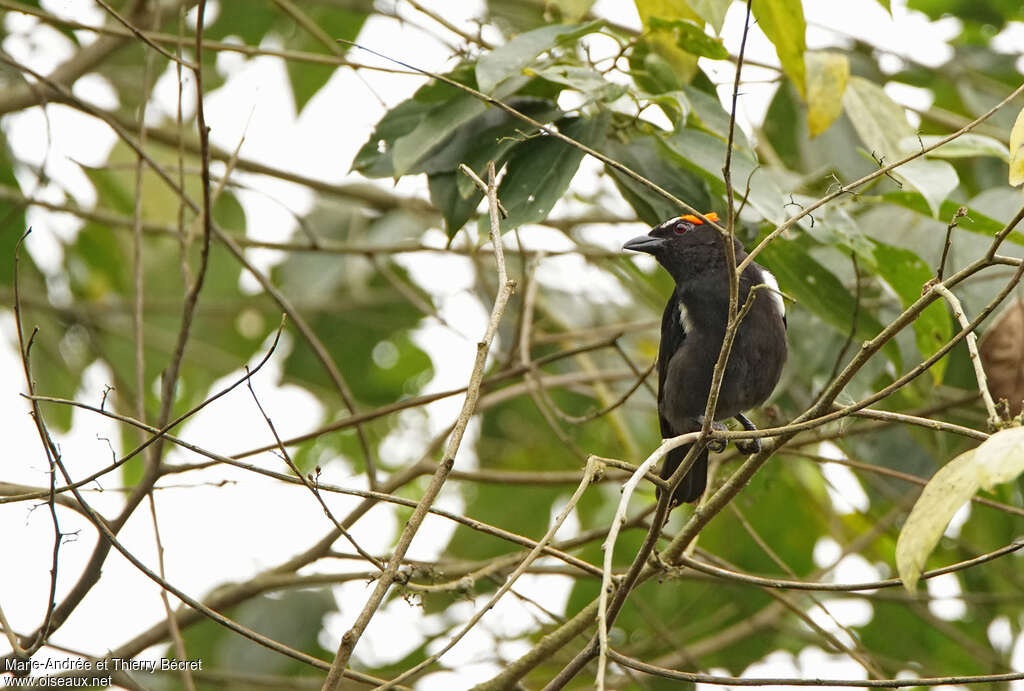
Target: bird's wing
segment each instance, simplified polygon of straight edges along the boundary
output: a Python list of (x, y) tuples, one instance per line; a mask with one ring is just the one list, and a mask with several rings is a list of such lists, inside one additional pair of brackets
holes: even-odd
[(659, 416), (660, 427), (663, 438), (671, 437), (676, 435), (664, 416), (660, 414), (665, 390), (665, 380), (671, 359), (683, 345), (686, 339), (686, 332), (680, 309), (680, 303), (678, 297), (673, 293), (668, 302), (663, 314), (657, 367), (659, 382), (658, 390)]

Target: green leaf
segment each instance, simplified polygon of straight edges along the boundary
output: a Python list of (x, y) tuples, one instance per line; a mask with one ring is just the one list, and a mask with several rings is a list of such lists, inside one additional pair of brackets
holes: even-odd
[[(915, 133), (907, 121), (903, 108), (890, 99), (882, 88), (863, 78), (855, 76), (850, 78), (843, 101), (851, 120), (861, 139), (874, 155), (889, 164), (902, 157), (901, 141), (914, 137)], [(933, 215), (937, 216), (942, 203), (959, 182), (956, 172), (947, 162), (926, 160), (918, 158), (903, 165), (893, 172), (920, 192), (928, 203)]]
[(804, 61), (806, 24), (801, 0), (756, 0), (752, 6), (752, 11), (759, 27), (774, 45), (783, 70), (793, 83), (802, 96), (805, 91), (805, 65)]
[[(989, 136), (970, 133), (966, 133), (924, 155), (929, 157), (942, 158), (962, 158), (982, 156), (992, 156), (1009, 163), (1009, 151), (1006, 146), (999, 141)], [(946, 137), (938, 135), (923, 135), (905, 138), (900, 143), (901, 152), (905, 155), (913, 153), (924, 147), (932, 146)]]
[(721, 33), (725, 17), (729, 8), (733, 0), (690, 0), (689, 4), (694, 11), (703, 19), (712, 25), (716, 33)]
[(674, 35), (677, 47), (692, 54), (718, 60), (727, 59), (730, 55), (723, 44), (721, 39), (712, 37), (705, 33), (702, 26), (691, 20), (685, 19), (666, 19), (661, 17), (653, 16), (649, 18), (648, 25), (651, 29), (670, 32)]
[[(0, 249), (0, 285), (12, 286), (15, 251), (19, 239), (27, 230), (23, 205), (0, 198)], [(0, 185), (13, 195), (20, 194), (20, 189), (14, 174), (13, 164), (5, 146), (0, 146)], [(25, 265), (32, 265), (32, 260), (23, 246), (21, 255), (22, 263), (21, 268), (23, 272), (27, 270)]]
[[(392, 152), (395, 141), (400, 137), (412, 131), (435, 105), (416, 99), (426, 87), (422, 87), (413, 97), (399, 104), (386, 113), (378, 123), (366, 144), (357, 152), (352, 164), (351, 169), (369, 177), (395, 177)], [(453, 98), (458, 98), (453, 89)]]
[[(315, 4), (308, 4), (304, 11), (311, 20), (333, 39), (341, 39), (355, 41), (368, 15), (366, 13), (331, 5), (320, 6)], [(340, 66), (334, 65), (286, 60), (285, 65), (287, 69), (297, 112), (301, 112), (310, 99), (325, 85)], [(288, 33), (296, 34), (296, 38), (286, 44), (287, 48), (300, 51), (329, 54), (329, 49), (322, 42), (300, 26), (294, 26)], [(340, 55), (347, 51), (348, 45), (341, 43), (335, 43), (345, 49)]]
[[(337, 603), (329, 588), (286, 589), (270, 594), (257, 595), (224, 612), (234, 620), (292, 648), (320, 658), (330, 657), (330, 653), (321, 646), (318, 639), (324, 617), (338, 610)], [(237, 634), (213, 621), (204, 620), (182, 632), (191, 659), (202, 659), (203, 663), (231, 674), (247, 674), (278, 677), (284, 679), (297, 679), (306, 673), (305, 663), (280, 654)], [(175, 658), (177, 654), (172, 645), (167, 653), (167, 658)]]
[[(968, 215), (957, 220), (959, 228), (986, 236), (992, 237), (1004, 227), (1003, 223), (992, 218), (973, 208), (968, 207)], [(918, 192), (900, 191), (893, 191), (882, 195), (880, 199), (914, 211), (922, 215), (931, 216), (931, 211), (926, 200)], [(939, 212), (939, 219), (952, 219), (962, 205), (952, 201), (944, 201), (940, 207)], [(1024, 244), (1024, 235), (1019, 231), (1013, 231), (1007, 238), (1018, 244)]]
[[(899, 296), (904, 308), (908, 307), (921, 296), (922, 286), (933, 277), (933, 272), (927, 263), (912, 251), (871, 240), (871, 253), (858, 253), (868, 260), (875, 271), (893, 290)], [(928, 357), (934, 353), (952, 337), (952, 325), (944, 301), (936, 300), (922, 311), (913, 323), (917, 345), (922, 357)], [(936, 385), (941, 384), (949, 358), (942, 358), (929, 370)]]
[(440, 172), (428, 175), (428, 188), (431, 202), (441, 213), (445, 223), (445, 231), (450, 239), (460, 230), (476, 211), (484, 194), (476, 187), (467, 196), (463, 196), (459, 188), (459, 178), (466, 176), (460, 172)]
[[(516, 148), (507, 165), (507, 170), (499, 189), (499, 196), (510, 215), (501, 221), (503, 232), (524, 224), (543, 221), (554, 205), (564, 194), (578, 167), (583, 155), (580, 149), (550, 136), (538, 136), (528, 140)], [(592, 145), (602, 138), (609, 121), (609, 114), (603, 110), (596, 118), (583, 117), (566, 119), (558, 123), (559, 130), (567, 136), (583, 144)]]
[(230, 35), (239, 36), (246, 45), (259, 46), (266, 35), (276, 23), (285, 21), (285, 15), (276, 9), (273, 3), (254, 3), (249, 0), (220, 0), (218, 16), (215, 21), (204, 29), (204, 36), (213, 40), (221, 40)]
[[(523, 133), (524, 123), (501, 110), (491, 108), (461, 127), (415, 166), (428, 174), (428, 185), (432, 201), (442, 214), (448, 236), (452, 238), (477, 209), (482, 194), (470, 178), (458, 170), (459, 164), (464, 163), (482, 178), (486, 176), (486, 168), (489, 161), (493, 161), (497, 169), (502, 168), (510, 152), (526, 139)], [(544, 99), (509, 99), (509, 104), (521, 112), (541, 122), (548, 122), (560, 116), (562, 112), (551, 102)]]
[(524, 71), (527, 75), (540, 77), (554, 83), (563, 85), (581, 92), (591, 101), (602, 101), (609, 102), (619, 99), (626, 91), (624, 86), (608, 81), (594, 68), (587, 66), (560, 64), (555, 64), (535, 70), (528, 68)]
[(480, 91), (491, 94), (497, 85), (506, 78), (519, 75), (536, 57), (560, 44), (572, 42), (585, 35), (599, 30), (604, 23), (599, 21), (581, 25), (555, 25), (542, 27), (520, 34), (502, 46), (482, 55), (477, 61), (476, 70), (476, 78)]
[[(525, 129), (525, 124), (521, 120), (501, 111), (493, 110), (461, 129), (442, 149), (447, 155), (456, 156), (450, 169), (456, 171), (459, 163), (464, 163), (484, 179), (488, 162), (494, 161), (496, 169), (500, 169), (511, 151), (536, 133)], [(513, 99), (508, 102), (521, 112), (540, 122), (552, 122), (565, 115), (553, 102), (541, 99)], [(467, 197), (479, 188), (467, 176), (461, 173), (456, 177), (460, 195)], [(424, 163), (428, 173), (439, 164), (437, 159), (432, 157)]]
[(941, 206), (948, 196), (959, 184), (959, 178), (954, 168), (948, 162), (918, 158), (908, 162), (894, 171), (898, 176), (903, 178), (919, 191), (928, 203), (934, 217), (938, 217)]
[[(687, 124), (715, 135), (724, 142), (728, 140), (729, 132), (730, 114), (722, 105), (716, 96), (689, 85), (684, 85), (682, 89), (692, 107), (691, 116)], [(733, 133), (734, 145), (753, 155), (753, 150), (741, 128), (735, 127)]]
[[(437, 172), (437, 168), (427, 171), (428, 162), (444, 155), (444, 149), (454, 137), (475, 118), (487, 112), (487, 106), (471, 95), (451, 85), (438, 82), (424, 85), (410, 98), (389, 110), (379, 122), (365, 145), (357, 153), (351, 168), (370, 177), (398, 177), (409, 173)], [(474, 87), (472, 65), (462, 65), (445, 76), (454, 81)], [(525, 83), (528, 78), (520, 77), (503, 86), (500, 97), (508, 96)], [(495, 121), (482, 120), (472, 127), (484, 127)], [(459, 151), (465, 151), (467, 147), (463, 143)]]
[(806, 97), (808, 108), (807, 118), (810, 138), (813, 138), (824, 132), (842, 112), (842, 100), (850, 70), (848, 58), (842, 53), (822, 51), (823, 52), (808, 52), (805, 57), (807, 86)]
[(964, 452), (942, 467), (928, 482), (914, 506), (900, 533), (896, 551), (897, 568), (901, 579), (908, 590), (913, 591), (924, 568), (927, 559), (937, 544), (950, 520), (957, 510), (981, 488), (991, 491), (995, 486), (1015, 479), (1024, 472), (1024, 428), (1017, 427), (998, 431), (975, 449)]
[(1024, 183), (1024, 148), (1017, 150), (1010, 162), (1009, 166), (1008, 183), (1012, 186), (1018, 186)]
[[(698, 209), (711, 210), (711, 202), (706, 184), (697, 176), (679, 167), (658, 137), (650, 134), (638, 134), (624, 142), (617, 136), (607, 138), (601, 147), (604, 153)], [(675, 204), (641, 183), (611, 167), (606, 166), (605, 171), (612, 179), (625, 199), (633, 208), (641, 220), (652, 226), (679, 214), (680, 210)]]
[[(665, 145), (677, 156), (680, 163), (704, 177), (716, 192), (724, 194), (725, 188), (722, 170), (725, 161), (726, 145), (721, 139), (703, 132), (688, 128), (664, 138)], [(732, 178), (737, 196), (741, 196), (750, 182), (749, 200), (752, 206), (767, 219), (774, 223), (780, 223), (788, 216), (785, 212), (783, 193), (769, 170), (761, 167), (743, 151), (736, 149), (732, 157)]]
[(914, 136), (914, 131), (908, 123), (904, 109), (890, 98), (881, 87), (859, 76), (851, 76), (843, 97), (843, 104), (860, 138), (871, 153), (879, 157), (885, 156), (888, 162), (895, 160), (901, 152), (900, 143), (903, 139)]
[(410, 172), (443, 140), (469, 121), (485, 112), (487, 108), (486, 104), (468, 93), (463, 93), (446, 103), (432, 109), (428, 115), (422, 119), (412, 131), (399, 137), (395, 142), (392, 152), (393, 175), (399, 177)]
[[(630, 58), (631, 71), (636, 71), (638, 67), (655, 71), (655, 80), (661, 82), (666, 90), (677, 90), (684, 84), (689, 83), (697, 72), (697, 56), (678, 47), (675, 37), (670, 31), (653, 29), (649, 23), (653, 16), (668, 20), (685, 19), (699, 22), (701, 17), (682, 0), (634, 0), (640, 17), (646, 32), (642, 39), (634, 48), (634, 55)], [(642, 88), (651, 92), (660, 91), (651, 82), (638, 83)]]
[(636, 94), (642, 99), (657, 104), (672, 123), (674, 129), (681, 129), (686, 125), (691, 109), (690, 102), (684, 91), (678, 90), (652, 94), (642, 93)]
[(545, 10), (552, 8), (559, 10), (561, 14), (560, 20), (567, 22), (576, 22), (582, 19), (590, 9), (595, 0), (548, 0)]
[[(855, 337), (859, 340), (868, 340), (877, 335), (883, 328), (880, 322), (861, 306), (857, 308), (855, 298), (835, 275), (816, 260), (795, 242), (778, 237), (766, 246), (758, 256), (758, 260), (776, 276), (781, 290), (795, 299), (799, 305), (821, 319), (842, 334), (849, 334), (853, 321), (853, 311), (858, 310), (857, 326)], [(883, 348), (884, 353), (897, 369), (901, 369), (902, 361), (896, 341), (889, 341)]]

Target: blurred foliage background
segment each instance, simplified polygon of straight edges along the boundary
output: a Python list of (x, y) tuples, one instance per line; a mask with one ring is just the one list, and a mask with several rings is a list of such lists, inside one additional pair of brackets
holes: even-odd
[[(327, 483), (418, 499), (453, 413), (430, 405), (443, 348), (429, 339), (441, 330), (477, 340), (438, 288), (444, 271), (464, 276), (472, 304), (487, 311), (497, 290), (482, 195), (457, 166), (498, 167), (509, 273), (520, 282), (490, 360), (478, 417), (442, 496), (476, 525), (459, 524), (431, 558), (409, 563), (408, 582), (391, 593), (418, 642), (398, 658), (354, 655), (355, 669), (385, 680), (421, 661), (468, 618), (466, 602), (483, 603), (523, 549), (480, 524), (537, 540), (575, 485), (588, 454), (639, 463), (659, 442), (652, 377), (643, 377), (657, 353), (658, 317), (672, 285), (666, 274), (617, 250), (624, 239), (683, 211), (642, 184), (450, 84), (423, 79), (370, 127), (342, 108), (332, 123), (364, 140), (341, 181), (324, 181), (298, 168), (214, 145), (212, 221), (237, 249), (215, 237), (171, 408), (174, 416), (189, 410), (265, 351), (282, 311), (301, 315), (306, 331), (290, 319), (276, 384), (303, 388), (322, 405), (321, 419), (305, 421), (306, 438), (288, 443), (298, 467)], [(623, 164), (698, 209), (727, 217), (723, 177), (733, 76), (744, 7), (729, 0), (642, 0), (613, 12), (586, 0), (490, 0), (477, 8), (476, 22), (449, 23), (444, 2), (221, 0), (208, 6), (201, 69), (207, 94), (232, 80), (224, 54), (280, 59), (298, 115), (341, 72), (356, 71), (368, 87), (411, 70), (350, 47), (379, 23), (435, 36), (448, 53), (442, 64), (424, 64), (400, 42), (367, 46), (489, 95)], [(748, 249), (789, 216), (815, 200), (968, 124), (1021, 85), (1024, 10), (1017, 1), (880, 0), (874, 9), (952, 26), (946, 59), (925, 62), (842, 32), (818, 30), (812, 50), (801, 0), (754, 0), (752, 29), (769, 53), (744, 65), (739, 94), (765, 106), (744, 108), (732, 155), (733, 179), (743, 200), (736, 231)], [(73, 399), (90, 364), (104, 363), (114, 390), (106, 406), (155, 424), (163, 402), (160, 382), (181, 332), (183, 296), (199, 265), (202, 226), (174, 190), (147, 165), (138, 181), (135, 153), (122, 137), (101, 165), (72, 161), (94, 191), (91, 200), (69, 193), (48, 169), (19, 159), (17, 141), (0, 147), (0, 288), (11, 320), (15, 247), (30, 221), (54, 242), (21, 251), (22, 320), (39, 328), (32, 355), (37, 392)], [(691, 671), (754, 675), (766, 659), (808, 676), (979, 675), (1021, 669), (1024, 593), (1018, 554), (944, 576), (942, 588), (780, 592), (686, 570), (646, 582), (632, 594), (611, 635), (616, 650), (654, 664)], [(984, 254), (991, 238), (1024, 206), (1024, 194), (1007, 183), (1011, 127), (1024, 102), (1019, 96), (962, 137), (814, 211), (769, 244), (756, 260), (775, 273), (788, 300), (790, 360), (773, 400), (751, 416), (762, 426), (782, 425), (806, 409), (856, 350), (917, 299), (935, 271), (957, 208), (968, 210), (951, 233), (947, 276)], [(924, 479), (976, 440), (920, 427), (850, 417), (796, 436), (700, 535), (694, 557), (735, 570), (785, 578), (846, 582), (891, 577), (899, 528)], [(55, 102), (117, 127), (198, 200), (201, 153), (185, 71), (183, 117), (151, 106), (142, 127), (141, 110), (161, 76), (177, 87), (175, 63), (153, 47), (194, 59), (194, 2), (117, 2), (114, 6), (145, 42), (102, 7), (88, 29), (53, 3), (4, 1), (1, 113), (7, 116)], [(267, 635), (328, 661), (342, 629), (322, 630), (332, 611), (348, 622), (363, 604), (363, 590), (337, 586), (370, 569), (342, 539), (281, 567), (285, 574), (321, 575), (274, 586), (196, 594)], [(597, 597), (600, 580), (552, 557), (534, 566), (536, 589), (568, 588), (563, 610), (552, 611), (519, 594), (532, 623), (512, 631), (483, 626), (473, 674), (433, 678), (450, 689), (492, 677)], [(267, 687), (318, 686), (316, 672), (196, 618), (182, 621), (184, 649), (220, 675), (195, 676), (199, 688), (255, 682)], [(963, 343), (875, 407), (986, 430), (986, 420)], [(936, 301), (863, 368), (838, 398), (844, 405), (878, 392), (940, 348), (958, 330), (945, 304)], [(1022, 484), (1010, 483), (946, 533), (928, 566), (948, 565), (1003, 547), (1021, 532)], [(624, 473), (611, 469), (585, 494), (558, 545), (595, 565)], [(285, 183), (307, 190), (310, 209), (294, 214), (292, 237), (256, 238), (239, 196)], [(12, 49), (44, 26), (64, 34), (75, 50), (40, 81)], [(1013, 269), (996, 266), (975, 275), (955, 288), (970, 318), (996, 294)], [(136, 386), (133, 236), (141, 230), (145, 388)], [(579, 637), (533, 664), (522, 684), (538, 689), (586, 642)], [(673, 682), (611, 667), (615, 688), (668, 688)], [(620, 538), (615, 562), (628, 566), (646, 531), (641, 517)], [(168, 640), (92, 640), (92, 650), (135, 653)], [(128, 488), (147, 482), (141, 458), (113, 471)], [(105, 107), (77, 83), (99, 75), (116, 98)], [(71, 407), (48, 404), (45, 422), (56, 431), (69, 430)], [(717, 457), (712, 488), (742, 461), (731, 448)], [(242, 429), (224, 431), (230, 452), (253, 445)], [(641, 514), (654, 503), (654, 488), (642, 485), (632, 511)], [(51, 233), (47, 219), (71, 217), (73, 232)], [(151, 678), (152, 688), (182, 688), (181, 676)], [(126, 452), (139, 442), (127, 424), (116, 448)], [(691, 509), (678, 509), (664, 530), (673, 535)], [(1019, 231), (999, 251), (1020, 256)], [(1007, 377), (1020, 373), (1018, 339)], [(297, 553), (315, 542), (317, 530), (293, 546)], [(377, 506), (403, 521), (410, 509)], [(166, 460), (160, 472), (187, 479)], [(265, 452), (257, 464), (283, 469)], [(203, 460), (177, 451), (179, 464)], [(893, 99), (915, 93), (913, 108)], [(344, 381), (333, 385), (328, 359)]]

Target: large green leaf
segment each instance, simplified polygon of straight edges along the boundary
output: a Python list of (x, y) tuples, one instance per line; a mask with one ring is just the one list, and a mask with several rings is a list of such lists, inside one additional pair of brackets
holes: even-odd
[(221, 40), (230, 35), (239, 36), (247, 45), (260, 45), (266, 35), (276, 23), (283, 21), (285, 17), (273, 3), (253, 3), (248, 0), (220, 0), (216, 20), (204, 29), (204, 35), (211, 39)]
[[(876, 273), (887, 283), (900, 298), (905, 309), (920, 297), (923, 285), (935, 276), (929, 264), (912, 251), (871, 240), (872, 249), (870, 254), (862, 253)], [(932, 355), (952, 337), (952, 327), (945, 301), (936, 300), (921, 312), (913, 324), (918, 348), (923, 358)], [(936, 385), (942, 382), (948, 359), (943, 357), (929, 370)]]
[[(489, 109), (456, 130), (441, 146), (437, 146), (418, 166), (428, 174), (428, 183), (431, 200), (443, 215), (447, 236), (452, 237), (474, 213), (483, 195), (471, 179), (457, 169), (463, 162), (484, 180), (488, 162), (494, 162), (497, 169), (501, 168), (512, 151), (527, 139), (522, 121), (499, 109)], [(541, 122), (548, 122), (562, 113), (553, 103), (545, 99), (510, 99), (510, 104), (519, 111)]]
[[(579, 149), (551, 136), (539, 136), (528, 140), (518, 147), (508, 161), (508, 167), (499, 189), (499, 195), (509, 215), (502, 220), (502, 230), (508, 230), (524, 224), (540, 222), (545, 219), (554, 205), (564, 194), (577, 170), (584, 153)], [(584, 117), (564, 119), (558, 123), (559, 130), (567, 136), (585, 145), (592, 146), (602, 138), (609, 121), (609, 114), (604, 111), (594, 118)]]
[(804, 61), (806, 24), (801, 0), (756, 0), (752, 5), (752, 11), (758, 25), (768, 38), (774, 45), (783, 70), (802, 95), (805, 89), (805, 65)]
[[(471, 152), (494, 145), (485, 129), (502, 126), (502, 137), (510, 131), (511, 117), (502, 112), (485, 117), (490, 111), (487, 105), (470, 94), (444, 83), (436, 83), (423, 86), (410, 98), (389, 111), (378, 123), (374, 132), (357, 154), (352, 165), (353, 169), (371, 177), (400, 177), (408, 174), (453, 169), (460, 162), (458, 154), (469, 156)], [(528, 77), (519, 76), (504, 82), (496, 95), (500, 98), (506, 98), (529, 82)], [(475, 87), (471, 66), (464, 65), (448, 75), (449, 79)], [(550, 103), (544, 102), (542, 106), (528, 105), (527, 111), (534, 110), (539, 115), (550, 113)], [(455, 148), (451, 151), (445, 151), (453, 141)], [(481, 136), (481, 142), (472, 141), (477, 134)], [(512, 104), (517, 106), (520, 99), (512, 99)]]
[(702, 24), (686, 19), (666, 19), (661, 17), (653, 16), (648, 19), (648, 25), (652, 30), (667, 31), (674, 35), (677, 47), (689, 53), (699, 56), (717, 60), (727, 59), (730, 55), (720, 39), (709, 36), (704, 32)]
[[(781, 290), (796, 300), (798, 306), (808, 310), (842, 334), (849, 334), (853, 323), (853, 314), (857, 312), (857, 327), (854, 335), (856, 339), (863, 340), (871, 339), (883, 329), (882, 324), (863, 305), (857, 306), (855, 298), (835, 275), (817, 261), (795, 242), (778, 237), (774, 239), (758, 256), (758, 260), (776, 276)], [(903, 365), (896, 341), (889, 341), (882, 350), (898, 369)]]
[(656, 80), (662, 82), (667, 88), (659, 89), (651, 84), (640, 84), (645, 90), (654, 93), (664, 90), (678, 90), (682, 84), (688, 84), (697, 72), (697, 55), (680, 48), (677, 42), (677, 37), (671, 29), (657, 28), (651, 25), (651, 20), (655, 17), (669, 21), (678, 20), (701, 21), (701, 17), (684, 2), (676, 0), (633, 0), (645, 29), (643, 40), (634, 47), (634, 59), (631, 59), (631, 67), (642, 64), (660, 73)]
[[(370, 177), (399, 177), (402, 173), (421, 172), (405, 160), (406, 171), (397, 173), (393, 158), (397, 141), (417, 129), (437, 111), (444, 109), (450, 112), (456, 107), (471, 110), (476, 99), (455, 87), (441, 82), (431, 82), (419, 88), (412, 97), (402, 102), (387, 112), (377, 125), (367, 142), (357, 153), (352, 164), (352, 169)], [(445, 76), (454, 81), (475, 88), (475, 81), (472, 65), (463, 64)], [(422, 152), (423, 157), (442, 142), (431, 140), (428, 148)], [(410, 141), (406, 145), (408, 158), (415, 143)], [(446, 132), (451, 134), (457, 126)], [(434, 127), (438, 127), (436, 117)]]
[[(726, 158), (727, 145), (719, 138), (701, 131), (687, 128), (663, 138), (668, 149), (677, 156), (680, 163), (700, 175), (709, 182), (713, 190), (721, 194), (725, 192), (723, 169)], [(731, 160), (732, 181), (737, 197), (743, 197), (749, 184), (749, 202), (765, 218), (774, 223), (780, 223), (787, 217), (783, 193), (771, 171), (762, 168), (742, 150), (735, 148)]]
[[(309, 19), (333, 40), (341, 39), (352, 41), (356, 39), (368, 15), (365, 11), (358, 11), (339, 6), (311, 4), (303, 10)], [(339, 66), (287, 60), (286, 64), (297, 112), (301, 112), (312, 96), (328, 82)], [(285, 29), (286, 34), (292, 34), (287, 43), (287, 47), (298, 51), (333, 54), (318, 38), (312, 35), (304, 27), (295, 25)], [(347, 45), (343, 43), (334, 44), (347, 50)]]
[(537, 56), (559, 45), (571, 43), (583, 36), (598, 30), (602, 25), (601, 21), (580, 25), (551, 25), (529, 31), (517, 36), (504, 45), (480, 56), (476, 66), (476, 77), (480, 90), (486, 93), (491, 93), (499, 83), (510, 77), (518, 76)]
[(689, 5), (700, 17), (712, 25), (716, 33), (720, 33), (722, 29), (727, 11), (733, 0), (690, 0)]
[[(991, 237), (1003, 229), (1004, 224), (971, 207), (966, 206), (953, 201), (945, 201), (939, 208), (939, 219), (953, 219), (960, 207), (967, 208), (967, 215), (956, 219), (958, 228), (971, 232)], [(931, 211), (926, 200), (919, 193), (904, 191), (892, 191), (881, 196), (882, 200), (911, 210), (925, 216), (931, 216)], [(1019, 231), (1013, 231), (1007, 236), (1009, 240), (1018, 244), (1024, 244), (1024, 234)]]
[[(604, 153), (696, 208), (705, 211), (711, 211), (711, 203), (706, 184), (694, 174), (677, 166), (658, 136), (648, 133), (637, 133), (623, 142), (624, 131), (619, 131), (616, 136), (609, 136), (601, 147)], [(642, 221), (652, 226), (681, 213), (677, 205), (641, 183), (610, 166), (606, 166), (605, 170)]]
[[(903, 108), (890, 99), (883, 89), (862, 77), (850, 77), (843, 99), (843, 103), (861, 139), (877, 159), (888, 164), (903, 157), (902, 141), (915, 135), (907, 120)], [(923, 195), (932, 211), (933, 215), (937, 215), (942, 202), (960, 181), (953, 167), (944, 161), (928, 160), (920, 158), (910, 161), (894, 170), (895, 174), (908, 182)]]

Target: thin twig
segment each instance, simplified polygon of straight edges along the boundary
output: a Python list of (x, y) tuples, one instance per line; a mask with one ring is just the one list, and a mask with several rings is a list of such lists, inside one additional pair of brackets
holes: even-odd
[(337, 691), (346, 665), (358, 640), (374, 615), (395, 578), (399, 565), (431, 505), (439, 493), (452, 468), (467, 425), (476, 408), (482, 382), (484, 365), (507, 302), (515, 288), (515, 282), (508, 279), (502, 249), (496, 174), (493, 162), (488, 166), (488, 180), (485, 185), (466, 165), (461, 168), (486, 193), (488, 200), (491, 238), (495, 249), (499, 288), (484, 336), (477, 346), (477, 353), (462, 409), (457, 419), (443, 456), (422, 498), (404, 528), (392, 555), (373, 592), (352, 626), (343, 636), (329, 673), (323, 687), (324, 691)]
[(958, 219), (968, 216), (968, 209), (962, 205), (955, 213), (949, 224), (947, 224), (946, 232), (942, 251), (936, 273), (936, 281), (942, 281), (948, 253), (951, 246), (952, 234), (953, 229), (958, 226)]
[(936, 283), (930, 289), (938, 293), (949, 303), (954, 317), (967, 332), (965, 338), (971, 361), (974, 368), (979, 389), (988, 414), (988, 422), (991, 428), (997, 428), (1001, 420), (990, 392), (988, 388), (987, 379), (977, 346), (977, 337), (966, 317), (960, 302), (952, 292), (941, 283)]
[(364, 550), (341, 524), (331, 511), (321, 495), (317, 486), (311, 478), (302, 472), (294, 462), (277, 433), (276, 426), (261, 404), (252, 384), (252, 377), (247, 377), (246, 383), (251, 396), (274, 438), (280, 456), (302, 484), (311, 492), (318, 502), (326, 515), (342, 536), (346, 538), (357, 552), (379, 570), (383, 570), (384, 564), (378, 559)]
[[(598, 689), (604, 689), (604, 674), (607, 657), (608, 643), (607, 633), (610, 622), (608, 597), (614, 590), (612, 579), (612, 566), (615, 544), (621, 525), (624, 521), (629, 501), (640, 480), (670, 451), (683, 445), (696, 441), (700, 435), (695, 431), (663, 441), (637, 469), (622, 487), (621, 496), (606, 539), (602, 545), (604, 556), (602, 581), (598, 604), (598, 628), (599, 658), (597, 680)], [(696, 456), (692, 451), (680, 466), (685, 474), (693, 463)], [(656, 533), (661, 529), (660, 523), (652, 526), (651, 532)], [(667, 492), (662, 495), (663, 502), (671, 492)]]
[(554, 520), (545, 534), (510, 575), (506, 577), (501, 586), (484, 606), (480, 607), (477, 611), (466, 623), (441, 649), (413, 667), (405, 671), (386, 684), (379, 687), (381, 691), (392, 688), (394, 684), (411, 679), (414, 675), (430, 666), (456, 645), (478, 623), (485, 613), (494, 607), (502, 596), (510, 590), (519, 576), (525, 572), (541, 553), (544, 547), (551, 542), (559, 529), (582, 497), (583, 493), (593, 482), (601, 462), (593, 455), (587, 461), (582, 478), (576, 490)]

